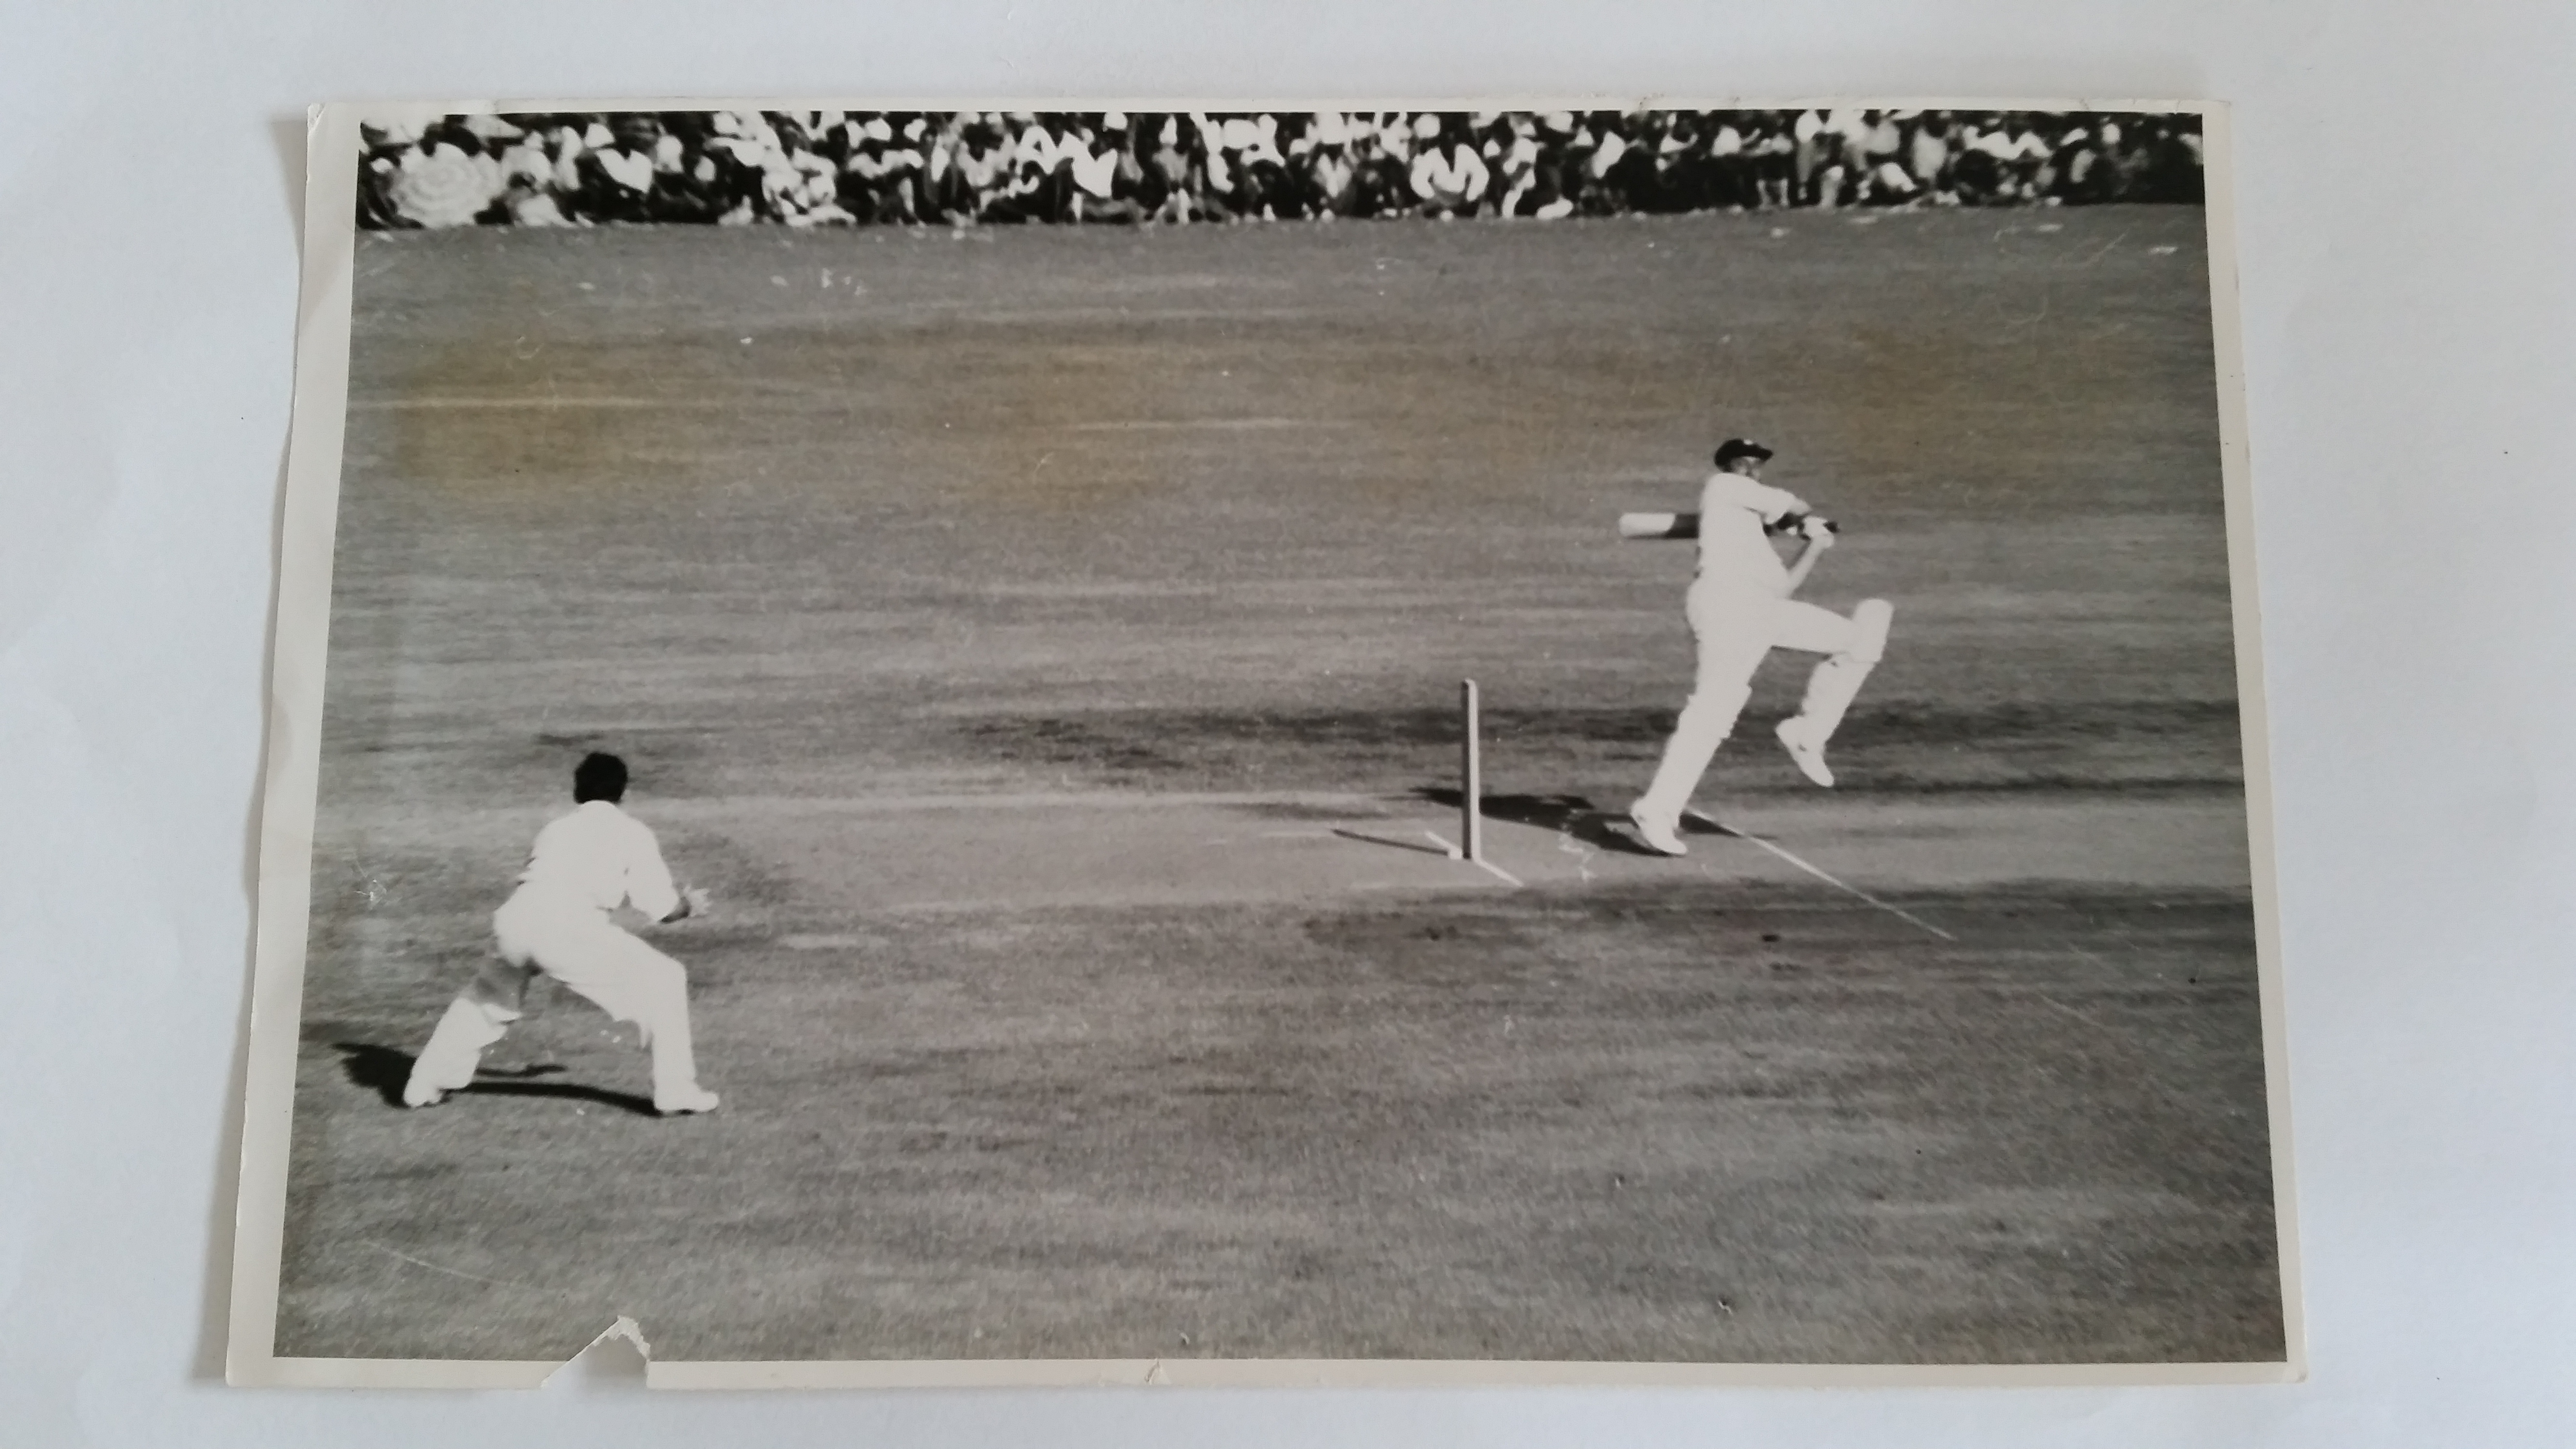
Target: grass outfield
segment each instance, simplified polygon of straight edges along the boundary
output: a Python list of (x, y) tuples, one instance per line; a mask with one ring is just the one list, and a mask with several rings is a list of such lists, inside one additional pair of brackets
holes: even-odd
[(662, 1356), (706, 1358), (1186, 1356), (1973, 1362), (2267, 1358), (2281, 1351), (2246, 905), (2226, 897), (1994, 892), (1905, 903), (1952, 928), (1956, 944), (1810, 894), (1691, 882), (1583, 894), (1523, 892), (1336, 906), (1038, 909), (1000, 917), (899, 916), (852, 924), (819, 950), (720, 925), (671, 933), (694, 970), (701, 1052), (728, 1105), (717, 1118), (665, 1122), (643, 1114), (644, 1059), (583, 1002), (561, 995), (492, 1056), (486, 1081), (431, 1113), (402, 1114), (384, 1100), (453, 973), (396, 969), (309, 1012), (299, 1128), (305, 1174), (291, 1224), (302, 1268), (281, 1320), (281, 1350), (434, 1357), (569, 1357), (618, 1312), (638, 1316)]
[[(1302, 1356), (1957, 1362), (2277, 1359), (2283, 1347), (2242, 799), (2200, 211), (2152, 208), (2036, 213), (948, 234), (707, 229), (362, 236), (279, 1347), (289, 1356), (567, 1356), (624, 1312), (671, 1358)], [(1897, 601), (1892, 647), (1835, 747), (1835, 793), (1805, 788), (1766, 735), (1805, 672), (1776, 660), (1703, 791), (1850, 889), (1718, 836), (1678, 864), (1621, 855), (1598, 821), (1640, 789), (1688, 680), (1687, 550), (1617, 541), (1617, 511), (1685, 505), (1714, 438), (1740, 431), (1783, 449), (1771, 476), (1846, 522), (1806, 597)], [(652, 1120), (632, 1036), (566, 994), (495, 1049), (482, 1082), (433, 1113), (395, 1111), (386, 1095), (486, 941), (486, 921), (583, 749), (636, 766), (635, 808), (724, 911), (667, 933), (690, 970), (713, 1119)], [(1436, 823), (1455, 776), (1454, 681), (1484, 684), (1499, 855), (1523, 888), (1365, 836)]]

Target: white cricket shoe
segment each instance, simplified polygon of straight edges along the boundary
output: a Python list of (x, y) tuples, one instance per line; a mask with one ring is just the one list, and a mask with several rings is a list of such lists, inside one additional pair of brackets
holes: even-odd
[(407, 1108), (418, 1109), (438, 1105), (444, 1100), (447, 1094), (443, 1090), (428, 1086), (415, 1079), (406, 1082), (402, 1095), (402, 1101)]
[(1651, 849), (1664, 855), (1678, 857), (1688, 854), (1688, 847), (1677, 835), (1674, 823), (1651, 818), (1640, 807), (1632, 807), (1628, 817), (1642, 841)]
[(1797, 716), (1780, 721), (1774, 732), (1806, 778), (1820, 787), (1832, 788), (1836, 782), (1824, 759), (1824, 741), (1811, 737), (1807, 728)]
[(657, 1099), (655, 1105), (658, 1113), (666, 1117), (713, 1112), (717, 1109), (720, 1099), (717, 1094), (700, 1088), (668, 1099)]

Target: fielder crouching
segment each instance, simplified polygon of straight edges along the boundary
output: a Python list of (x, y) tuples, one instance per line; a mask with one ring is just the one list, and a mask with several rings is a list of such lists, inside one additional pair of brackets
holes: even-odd
[(649, 828), (620, 809), (628, 772), (619, 757), (593, 752), (575, 771), (575, 809), (540, 830), (515, 892), (493, 917), (497, 955), (451, 1003), (414, 1065), (402, 1096), (406, 1106), (426, 1107), (472, 1082), (483, 1052), (523, 1015), (524, 990), (540, 970), (604, 1009), (613, 1019), (636, 1024), (651, 1054), (654, 1106), (665, 1115), (713, 1111), (720, 1099), (697, 1083), (688, 1009), (686, 972), (682, 965), (615, 924), (609, 914), (626, 902), (659, 923), (705, 911), (705, 893), (676, 887)]
[[(1631, 808), (1631, 820), (1648, 846), (1669, 856), (1687, 853), (1676, 831), (1680, 816), (1719, 745), (1727, 738), (1750, 695), (1751, 677), (1770, 649), (1780, 647), (1821, 654), (1798, 714), (1778, 724), (1776, 734), (1804, 775), (1820, 787), (1834, 784), (1824, 749), (1883, 651), (1893, 612), (1887, 600), (1864, 600), (1849, 618), (1790, 597), (1835, 538), (1833, 527), (1793, 494), (1759, 482), (1759, 472), (1772, 450), (1745, 439), (1729, 439), (1715, 453), (1716, 470), (1703, 486), (1698, 527), (1698, 571), (1685, 600), (1697, 654), (1695, 688), (1682, 710), (1653, 781)], [(1792, 526), (1804, 545), (1795, 562), (1784, 568), (1768, 540), (1767, 528)]]

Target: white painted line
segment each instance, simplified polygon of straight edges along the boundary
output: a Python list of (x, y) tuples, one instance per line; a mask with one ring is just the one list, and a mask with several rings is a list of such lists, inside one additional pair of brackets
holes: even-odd
[(1525, 888), (1525, 883), (1513, 874), (1481, 858), (1467, 857), (1460, 848), (1435, 832), (1425, 828), (1422, 833), (1427, 837), (1436, 842), (1454, 859), (1463, 859), (1483, 869), (1516, 888)]
[(1133, 810), (1307, 806), (1336, 812), (1334, 817), (1365, 823), (1385, 820), (1384, 803), (1376, 797), (1342, 794), (1300, 793), (1204, 793), (1100, 790), (1084, 791), (925, 794), (851, 797), (754, 795), (655, 799), (650, 807), (657, 815), (692, 818), (784, 818), (818, 815), (862, 815), (946, 811), (1012, 811), (1036, 809)]
[(1724, 824), (1696, 811), (1686, 811), (1687, 815), (1726, 835), (1752, 843), (1823, 881), (1917, 927), (1942, 940), (1956, 941), (1951, 934), (1834, 876), (1770, 841)]

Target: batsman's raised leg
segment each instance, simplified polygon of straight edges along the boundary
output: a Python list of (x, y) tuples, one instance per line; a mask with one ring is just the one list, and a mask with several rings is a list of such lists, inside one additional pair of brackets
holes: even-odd
[(1799, 713), (1777, 725), (1775, 733), (1805, 776), (1818, 786), (1831, 787), (1835, 780), (1824, 758), (1825, 749), (1866, 679), (1882, 656), (1892, 619), (1892, 605), (1885, 600), (1862, 601), (1848, 620), (1821, 610), (1812, 610), (1821, 620), (1799, 612), (1812, 606), (1791, 604), (1784, 613), (1783, 645), (1828, 653), (1811, 674)]

